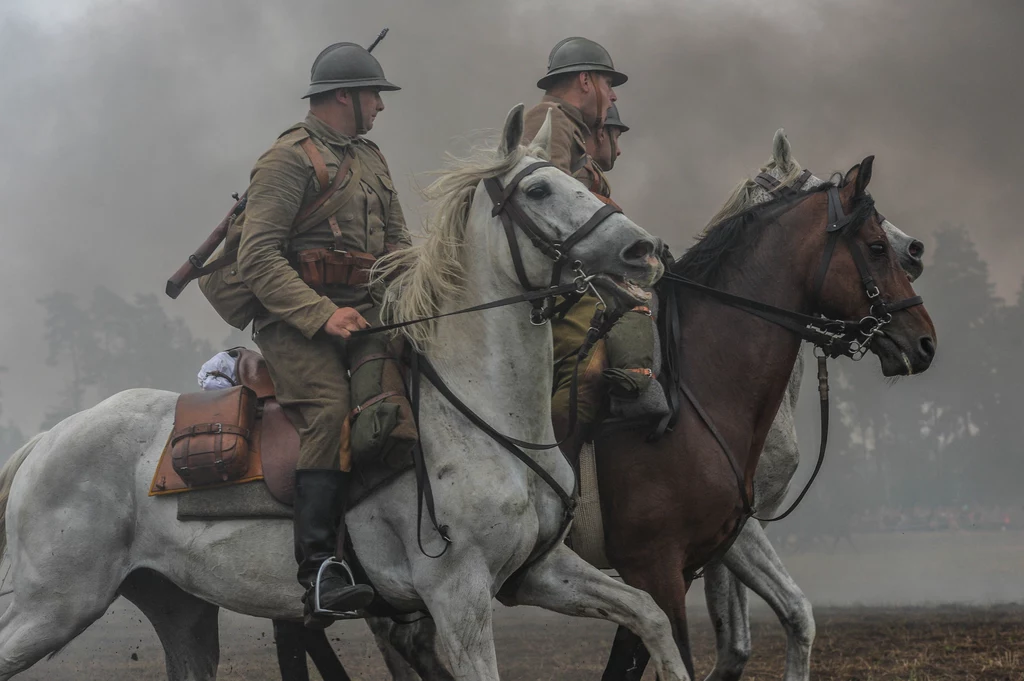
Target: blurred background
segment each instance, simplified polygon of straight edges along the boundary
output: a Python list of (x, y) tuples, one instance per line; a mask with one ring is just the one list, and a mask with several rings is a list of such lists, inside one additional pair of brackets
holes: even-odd
[[(497, 130), (513, 104), (536, 102), (550, 47), (561, 38), (581, 34), (603, 43), (630, 81), (617, 90), (621, 114), (632, 130), (621, 138), (622, 156), (610, 176), (615, 197), (632, 218), (682, 252), (736, 185), (769, 159), (774, 130), (785, 127), (796, 158), (821, 177), (876, 155), (871, 191), (885, 216), (926, 245), (926, 271), (917, 284), (939, 329), (938, 356), (928, 374), (891, 383), (881, 379), (875, 358), (834, 364), (831, 446), (820, 480), (798, 513), (769, 532), (815, 602), (995, 602), (1024, 599), (1022, 536), (1021, 354), (1024, 329), (1021, 207), (1024, 91), (1017, 71), (1024, 60), (1024, 4), (1013, 0), (879, 0), (746, 2), (739, 0), (400, 1), (304, 0), (6, 0), (0, 7), (0, 460), (39, 430), (126, 387), (197, 390), (196, 371), (213, 352), (248, 340), (219, 321), (194, 285), (176, 302), (162, 295), (164, 282), (229, 209), (231, 192), (244, 190), (251, 165), (283, 129), (304, 116), (303, 92), (313, 58), (327, 44), (344, 39), (368, 44), (385, 25), (392, 30), (374, 53), (402, 92), (389, 93), (371, 136), (386, 154), (414, 233), (420, 204), (417, 192), (444, 157)], [(801, 408), (802, 482), (819, 438), (813, 376), (806, 377)]]

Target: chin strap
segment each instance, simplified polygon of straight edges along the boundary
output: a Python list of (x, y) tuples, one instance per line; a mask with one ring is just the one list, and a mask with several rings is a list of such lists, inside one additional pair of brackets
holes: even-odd
[(359, 89), (354, 88), (348, 90), (352, 103), (354, 115), (354, 120), (356, 128), (356, 134), (361, 135), (367, 133), (368, 129), (366, 128), (361, 105), (361, 95)]

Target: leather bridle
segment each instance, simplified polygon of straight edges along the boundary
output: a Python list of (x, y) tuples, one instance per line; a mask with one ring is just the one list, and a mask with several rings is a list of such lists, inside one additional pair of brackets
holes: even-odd
[[(506, 187), (495, 177), (483, 181), (493, 203), (492, 216), (499, 217), (507, 237), (516, 275), (525, 292), (511, 297), (428, 317), (387, 324), (354, 332), (353, 336), (379, 333), (433, 320), (525, 302), (531, 302), (531, 324), (542, 325), (577, 302), (588, 289), (597, 294), (581, 260), (571, 258), (572, 249), (612, 215), (622, 211), (615, 205), (604, 205), (562, 242), (548, 238), (534, 222), (512, 199), (522, 180), (541, 167), (557, 167), (549, 162), (542, 161), (529, 164), (514, 176)], [(562, 442), (539, 444), (524, 441), (502, 434), (478, 415), (448, 387), (426, 357), (413, 350), (410, 359), (411, 401), (414, 419), (418, 422), (421, 377), (429, 381), (440, 394), (472, 423), (529, 468), (558, 496), (563, 508), (561, 526), (558, 532), (508, 579), (513, 583), (533, 564), (559, 543), (574, 518), (577, 479), (572, 490), (566, 490), (541, 466), (523, 451), (558, 449)], [(431, 524), (445, 543), (445, 548), (437, 555), (428, 554), (420, 541), (420, 550), (429, 557), (440, 558), (452, 542), (447, 525), (438, 522), (429, 478), (421, 447), (417, 444), (413, 451), (418, 493), (417, 507), (420, 518), (425, 504)], [(516, 236), (516, 228), (522, 230), (532, 244), (553, 262), (550, 287), (535, 287), (528, 279)], [(598, 305), (584, 342), (576, 353), (582, 360), (593, 345), (611, 326), (603, 305)], [(579, 361), (572, 375), (569, 404), (571, 433), (576, 424)], [(576, 276), (571, 284), (559, 284), (563, 271), (568, 264)], [(555, 296), (563, 296), (564, 302), (555, 306)]]
[(493, 203), (492, 217), (499, 217), (506, 235), (515, 271), (521, 285), (528, 291), (538, 291), (542, 288), (532, 285), (528, 278), (516, 236), (516, 228), (522, 231), (534, 246), (553, 262), (549, 289), (557, 287), (566, 266), (571, 266), (577, 284), (576, 295), (567, 295), (565, 302), (556, 309), (554, 295), (532, 301), (531, 322), (536, 325), (544, 324), (562, 309), (566, 309), (576, 302), (587, 289), (592, 287), (591, 278), (585, 272), (582, 261), (572, 258), (570, 254), (573, 247), (590, 234), (611, 215), (622, 212), (618, 207), (610, 204), (602, 206), (581, 226), (563, 241), (551, 240), (512, 199), (522, 180), (540, 168), (555, 167), (551, 162), (541, 161), (529, 164), (514, 176), (504, 188), (498, 178), (484, 179), (484, 185)]
[[(853, 240), (862, 223), (850, 226), (855, 216), (844, 213), (838, 186), (832, 186), (827, 189), (828, 213), (826, 228), (827, 238), (814, 289), (814, 303), (820, 303), (820, 297), (836, 246), (841, 236), (845, 236), (866, 295), (871, 304), (868, 315), (856, 322), (841, 322), (828, 319), (821, 315), (822, 324), (808, 325), (808, 329), (817, 333), (819, 338), (807, 338), (829, 357), (844, 355), (856, 360), (863, 358), (868, 351), (871, 341), (882, 332), (883, 327), (892, 321), (892, 313), (924, 303), (920, 296), (914, 296), (894, 303), (886, 302), (869, 270), (867, 260), (862, 247)], [(752, 181), (773, 196), (795, 196), (812, 176), (810, 170), (804, 170), (790, 185), (783, 185), (775, 178), (766, 172), (759, 173)], [(880, 223), (885, 221), (884, 216), (875, 211)]]

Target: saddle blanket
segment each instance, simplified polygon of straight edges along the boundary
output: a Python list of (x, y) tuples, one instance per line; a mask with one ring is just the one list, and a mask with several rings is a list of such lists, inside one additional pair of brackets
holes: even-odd
[(242, 484), (237, 484), (209, 489), (195, 489), (186, 494), (175, 495), (177, 500), (177, 517), (178, 521), (256, 518), (276, 518), (289, 519), (293, 517), (293, 508), (276, 500), (270, 493), (264, 481), (258, 480)]

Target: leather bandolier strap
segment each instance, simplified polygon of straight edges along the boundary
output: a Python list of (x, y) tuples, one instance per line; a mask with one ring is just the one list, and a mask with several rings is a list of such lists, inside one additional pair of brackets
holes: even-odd
[[(328, 286), (361, 286), (369, 282), (369, 270), (377, 259), (369, 253), (344, 250), (342, 231), (336, 217), (337, 211), (351, 200), (355, 192), (359, 190), (362, 175), (358, 165), (353, 165), (354, 156), (346, 151), (333, 181), (328, 187), (329, 172), (322, 155), (310, 138), (305, 138), (299, 144), (310, 160), (320, 187), (327, 187), (318, 197), (316, 201), (302, 210), (296, 219), (297, 231), (303, 231), (326, 219), (334, 238), (334, 248), (317, 248), (301, 250), (293, 254), (292, 261), (304, 282), (319, 293), (323, 294)], [(316, 214), (330, 199), (331, 203), (329, 214), (324, 217)], [(341, 187), (346, 177), (350, 177), (345, 187)]]

